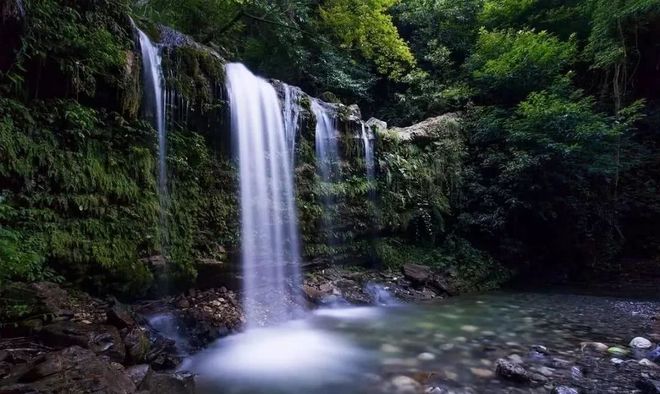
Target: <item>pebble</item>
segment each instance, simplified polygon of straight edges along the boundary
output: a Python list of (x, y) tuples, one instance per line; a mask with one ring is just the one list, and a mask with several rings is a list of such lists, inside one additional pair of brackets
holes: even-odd
[(435, 355), (429, 352), (423, 352), (425, 353), (420, 353), (417, 357), (418, 360), (423, 361), (431, 361), (435, 359), (436, 357)]
[(401, 349), (400, 348), (390, 344), (383, 344), (380, 349), (382, 352), (387, 353), (397, 353), (401, 352)]
[(544, 376), (549, 377), (553, 376), (554, 372), (555, 371), (550, 368), (544, 366), (537, 369), (537, 370), (540, 374)]
[(613, 358), (610, 360), (612, 364), (616, 365), (620, 365), (625, 362), (624, 361), (624, 360), (617, 358)]
[(623, 349), (619, 347), (611, 347), (607, 349), (607, 352), (613, 355), (620, 356), (624, 356), (630, 353), (629, 352), (629, 351), (625, 349)]
[(462, 326), (461, 327), (462, 332), (463, 331), (472, 333), (478, 331), (479, 328), (477, 326), (471, 325), (464, 325)]
[(411, 378), (406, 376), (401, 375), (395, 377), (390, 380), (389, 385), (390, 392), (398, 394), (416, 394), (422, 391), (422, 388), (419, 382)]
[(650, 349), (653, 345), (648, 339), (641, 337), (634, 337), (629, 344), (630, 348), (641, 349)]
[(476, 368), (472, 367), (474, 368), (470, 368), (470, 371), (476, 376), (480, 378), (488, 379), (494, 377), (494, 373), (490, 370), (482, 368)]

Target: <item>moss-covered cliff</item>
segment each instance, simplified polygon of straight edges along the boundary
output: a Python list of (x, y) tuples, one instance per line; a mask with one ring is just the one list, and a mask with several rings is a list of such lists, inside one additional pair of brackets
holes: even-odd
[[(126, 0), (88, 0), (82, 1), (43, 0), (26, 3), (24, 9), (4, 5), (2, 29), (13, 48), (2, 55), (0, 88), (0, 271), (0, 281), (11, 279), (63, 278), (100, 292), (111, 291), (140, 296), (152, 289), (174, 288), (192, 283), (199, 268), (212, 263), (230, 268), (239, 244), (236, 164), (232, 158), (224, 85), (223, 59), (215, 52), (170, 29), (140, 19), (136, 23), (163, 47), (163, 65), (167, 88), (168, 164), (171, 196), (166, 208), (167, 240), (159, 229), (159, 203), (156, 187), (157, 137), (147, 118), (141, 119), (141, 60)], [(310, 107), (311, 98), (303, 93), (298, 100), (301, 108), (300, 132), (296, 144), (296, 187), (305, 260), (355, 264), (381, 264), (392, 267), (414, 261), (448, 267), (460, 260), (475, 284), (490, 285), (494, 279), (485, 276), (492, 262), (448, 231), (447, 222), (461, 175), (464, 149), (460, 118), (451, 114), (402, 131), (373, 128), (377, 140), (375, 181), (367, 181), (359, 109), (334, 103), (340, 134), (338, 171), (332, 182), (322, 182), (316, 171), (314, 139), (315, 119)]]

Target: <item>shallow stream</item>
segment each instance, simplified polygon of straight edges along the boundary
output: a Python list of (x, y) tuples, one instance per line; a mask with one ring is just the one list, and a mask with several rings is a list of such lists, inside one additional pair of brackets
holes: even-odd
[[(221, 340), (206, 350), (188, 360), (182, 368), (197, 372), (200, 393), (359, 393), (390, 392), (400, 388), (390, 383), (394, 377), (403, 375), (413, 378), (428, 392), (549, 392), (553, 385), (566, 384), (591, 392), (631, 392), (634, 388), (634, 377), (617, 379), (609, 376), (616, 372), (608, 354), (586, 355), (580, 346), (584, 342), (597, 342), (625, 347), (632, 337), (648, 335), (658, 328), (653, 317), (660, 311), (659, 302), (579, 295), (519, 293), (492, 293), (494, 294), (456, 297), (436, 304), (419, 306), (359, 307), (316, 310), (308, 318), (273, 328), (253, 330)], [(528, 370), (547, 377), (547, 381), (534, 385), (513, 383), (501, 380), (494, 374), (496, 359), (518, 355)], [(636, 364), (631, 353), (629, 365)], [(629, 374), (640, 373), (634, 368)]]

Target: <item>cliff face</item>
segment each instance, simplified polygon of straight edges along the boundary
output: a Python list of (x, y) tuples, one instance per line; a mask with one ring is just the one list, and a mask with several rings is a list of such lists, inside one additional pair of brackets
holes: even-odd
[[(141, 60), (126, 0), (94, 0), (76, 1), (46, 0), (24, 4), (8, 2), (0, 11), (1, 32), (12, 32), (8, 45), (2, 44), (0, 99), (0, 223), (7, 231), (4, 241), (15, 249), (13, 278), (60, 276), (101, 291), (111, 290), (135, 294), (144, 293), (162, 270), (161, 245), (167, 243), (167, 279), (184, 285), (194, 280), (197, 270), (210, 262), (230, 267), (239, 243), (236, 163), (232, 158), (222, 56), (171, 29), (137, 22), (163, 48), (163, 65), (167, 88), (168, 164), (171, 199), (167, 212), (168, 240), (159, 239), (159, 205), (156, 187), (157, 136), (148, 119), (142, 119)], [(375, 179), (367, 180), (361, 115), (357, 107), (331, 103), (340, 133), (338, 166), (332, 182), (323, 182), (318, 175), (314, 144), (316, 119), (311, 108), (312, 98), (300, 91), (297, 102), (300, 109), (299, 130), (295, 153), (295, 174), (300, 224), (306, 261), (399, 264), (418, 257), (445, 238), (444, 225), (461, 176), (464, 146), (459, 115), (446, 115), (406, 129), (387, 130), (384, 122), (369, 121), (368, 137), (375, 140)], [(285, 85), (278, 81), (272, 82), (283, 98)]]

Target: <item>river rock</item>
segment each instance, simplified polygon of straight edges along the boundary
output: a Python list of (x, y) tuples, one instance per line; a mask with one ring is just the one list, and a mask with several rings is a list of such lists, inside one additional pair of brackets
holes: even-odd
[(79, 346), (90, 350), (99, 355), (103, 355), (109, 357), (112, 361), (123, 362), (126, 354), (123, 342), (117, 328), (109, 325), (91, 324), (85, 324), (67, 321), (46, 325), (40, 333), (40, 336), (47, 345), (58, 348), (74, 346)]
[(147, 391), (151, 393), (164, 394), (195, 394), (195, 384), (194, 375), (187, 372), (165, 373), (160, 373), (151, 371), (147, 374), (139, 388), (141, 390)]
[(401, 375), (394, 377), (387, 382), (384, 388), (384, 391), (389, 393), (396, 394), (418, 394), (423, 392), (423, 388), (421, 384), (415, 380), (407, 376)]
[(476, 376), (480, 378), (487, 379), (494, 377), (494, 373), (490, 370), (483, 368), (476, 368), (472, 367), (474, 368), (470, 368), (471, 373)]
[(420, 354), (416, 357), (421, 361), (431, 361), (435, 359), (436, 358), (434, 354), (427, 352), (425, 352)]
[(574, 388), (566, 386), (557, 386), (552, 389), (551, 394), (579, 394), (578, 390)]
[(402, 269), (402, 271), (405, 277), (414, 283), (420, 285), (426, 284), (432, 276), (432, 272), (430, 267), (416, 264), (405, 264)]
[(656, 380), (648, 378), (643, 378), (636, 383), (637, 388), (641, 390), (642, 394), (660, 394), (660, 380)]
[(49, 353), (39, 358), (18, 372), (12, 375), (9, 385), (4, 386), (1, 391), (8, 393), (93, 393), (122, 394), (135, 392), (135, 386), (127, 375), (96, 355), (91, 351), (78, 346), (73, 346), (57, 352)]
[(516, 364), (522, 364), (523, 362), (523, 360), (521, 356), (517, 354), (512, 354), (508, 356), (507, 355), (507, 359), (512, 362)]
[(630, 348), (641, 349), (650, 349), (653, 345), (648, 339), (641, 337), (634, 337), (629, 344)]
[(606, 344), (598, 342), (583, 342), (579, 345), (581, 345), (581, 350), (583, 351), (587, 350), (591, 350), (604, 353), (607, 352), (608, 348), (609, 348)]
[(607, 349), (607, 352), (613, 355), (618, 356), (625, 356), (629, 354), (630, 353), (628, 350), (618, 347), (611, 347)]
[(528, 373), (522, 365), (517, 364), (505, 359), (498, 359), (496, 363), (496, 374), (500, 377), (506, 380), (514, 381), (519, 382), (526, 382), (530, 381), (530, 377)]

